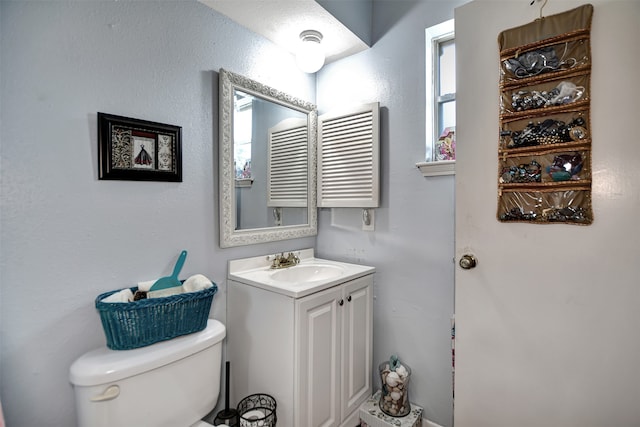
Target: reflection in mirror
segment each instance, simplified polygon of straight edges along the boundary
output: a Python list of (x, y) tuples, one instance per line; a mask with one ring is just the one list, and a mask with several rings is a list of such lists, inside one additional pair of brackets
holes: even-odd
[(316, 147), (317, 113), (315, 106), (244, 77), (224, 70), (220, 70), (220, 246), (225, 247), (288, 239), (317, 234), (316, 189)]
[(233, 131), (234, 157), (234, 161), (235, 177), (237, 181), (247, 180), (247, 183), (251, 184), (251, 158), (252, 136), (253, 100), (254, 98), (250, 95), (239, 91), (235, 91), (234, 96), (234, 107), (233, 116), (234, 120)]
[[(304, 113), (236, 89), (234, 89), (234, 131), (233, 135), (234, 157), (234, 164), (236, 179), (236, 230), (270, 227), (275, 226), (308, 224), (307, 197), (308, 146), (307, 117)], [(273, 216), (272, 208), (280, 210), (278, 218)]]

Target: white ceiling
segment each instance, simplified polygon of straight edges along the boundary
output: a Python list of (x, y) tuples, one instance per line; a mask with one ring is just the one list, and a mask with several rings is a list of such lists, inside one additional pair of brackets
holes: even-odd
[(248, 29), (263, 36), (294, 54), (300, 42), (299, 34), (305, 30), (313, 30), (320, 31), (323, 35), (322, 45), (325, 50), (327, 63), (337, 60), (364, 50), (368, 48), (367, 44), (359, 38), (337, 19), (314, 0), (199, 0), (199, 1)]

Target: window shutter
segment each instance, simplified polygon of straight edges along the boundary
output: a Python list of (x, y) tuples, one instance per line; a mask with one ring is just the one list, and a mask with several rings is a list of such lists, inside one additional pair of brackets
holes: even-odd
[(268, 198), (267, 203), (268, 207), (307, 207), (308, 189), (308, 183), (307, 174), (309, 169), (308, 154), (308, 129), (306, 119), (288, 119), (269, 129), (268, 151), (269, 155), (268, 168)]
[(345, 111), (325, 114), (319, 117), (318, 154), (318, 207), (378, 207), (379, 203), (379, 103), (376, 102)]

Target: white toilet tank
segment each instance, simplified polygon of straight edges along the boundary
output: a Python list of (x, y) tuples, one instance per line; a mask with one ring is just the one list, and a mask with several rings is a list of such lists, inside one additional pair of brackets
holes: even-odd
[(70, 381), (74, 386), (78, 427), (187, 427), (197, 422), (215, 407), (220, 392), (221, 356), (222, 342), (226, 334), (225, 326), (217, 320), (209, 319), (206, 328), (202, 331), (137, 349), (121, 351), (111, 350), (105, 347), (86, 353), (75, 361), (70, 368)]

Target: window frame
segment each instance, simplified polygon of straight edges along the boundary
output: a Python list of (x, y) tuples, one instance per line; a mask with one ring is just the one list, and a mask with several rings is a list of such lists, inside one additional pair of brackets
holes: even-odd
[(443, 175), (450, 175), (455, 174), (455, 160), (435, 161), (435, 144), (438, 139), (438, 105), (455, 99), (455, 93), (437, 97), (439, 81), (439, 44), (455, 39), (455, 30), (454, 19), (449, 20), (425, 29), (425, 50), (426, 54), (425, 69), (425, 85), (426, 91), (425, 104), (426, 108), (425, 115), (425, 133), (426, 139), (425, 144), (426, 148), (425, 161), (417, 164), (424, 176)]

